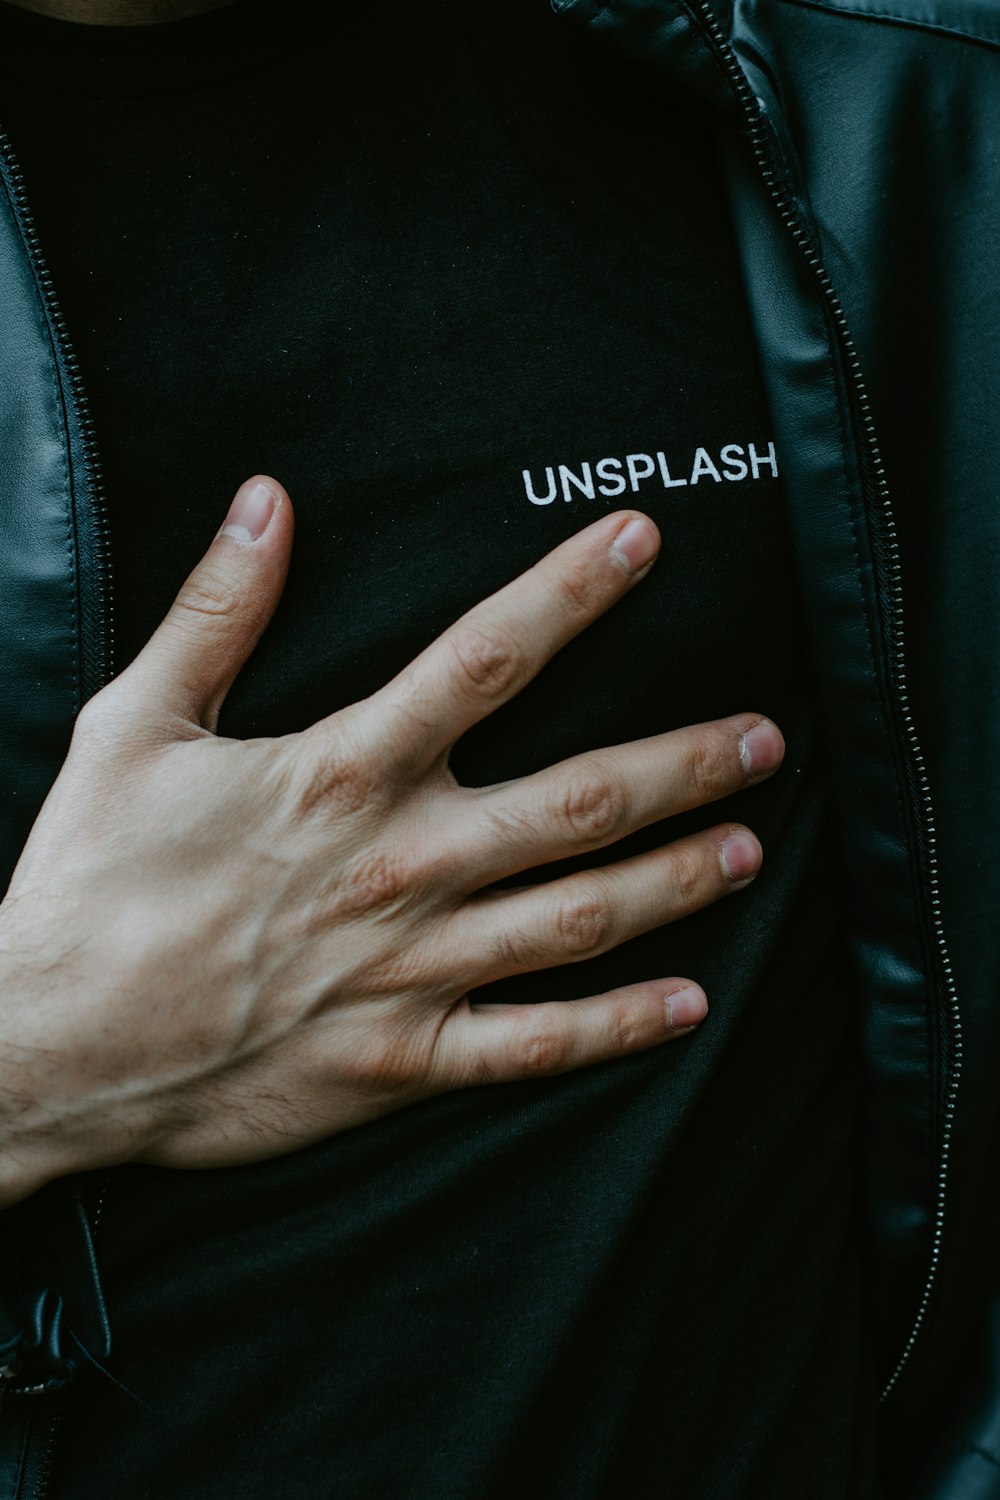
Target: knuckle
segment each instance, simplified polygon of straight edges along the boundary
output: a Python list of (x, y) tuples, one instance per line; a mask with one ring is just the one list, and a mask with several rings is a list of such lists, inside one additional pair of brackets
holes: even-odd
[(592, 845), (612, 838), (624, 824), (627, 814), (627, 798), (623, 785), (609, 774), (587, 777), (580, 776), (563, 789), (556, 810), (556, 818), (570, 843), (585, 845)]
[(329, 757), (314, 776), (313, 786), (314, 794), (341, 813), (356, 813), (373, 800), (377, 786), (374, 769), (352, 758)]
[(703, 903), (708, 885), (708, 870), (704, 851), (685, 848), (672, 851), (670, 877), (674, 895), (682, 907), (693, 908)]
[(405, 859), (399, 852), (378, 851), (364, 856), (347, 872), (340, 907), (343, 916), (377, 915), (397, 909), (416, 889), (417, 881)]
[(735, 784), (734, 765), (731, 745), (722, 742), (718, 737), (708, 735), (697, 739), (689, 753), (687, 768), (693, 798), (697, 804), (713, 801)]
[(197, 617), (224, 618), (231, 617), (237, 613), (241, 602), (240, 590), (221, 571), (205, 564), (187, 579), (176, 599), (176, 607), (183, 613)]
[(626, 1004), (615, 1004), (611, 1009), (608, 1019), (608, 1026), (612, 1049), (623, 1053), (632, 1051), (641, 1039), (642, 1029), (633, 1007)]
[(317, 754), (311, 756), (305, 773), (297, 779), (297, 800), (299, 814), (306, 817), (322, 812), (343, 816), (356, 813), (377, 800), (380, 787), (379, 771), (374, 762), (351, 752), (344, 746), (325, 743)]
[(520, 666), (519, 654), (512, 641), (497, 632), (477, 626), (466, 625), (455, 631), (451, 639), (454, 658), (463, 682), (479, 696), (494, 698), (503, 696), (517, 680)]
[(592, 889), (564, 898), (557, 910), (555, 922), (556, 937), (561, 949), (571, 958), (583, 958), (601, 952), (608, 946), (613, 926), (611, 910), (608, 900)]
[(560, 600), (573, 616), (589, 616), (594, 614), (596, 585), (592, 563), (588, 559), (578, 558), (566, 564), (559, 575), (557, 584)]
[(525, 1034), (519, 1042), (521, 1072), (528, 1078), (538, 1078), (550, 1076), (564, 1070), (568, 1066), (570, 1049), (569, 1038), (548, 1018), (532, 1018), (525, 1025)]

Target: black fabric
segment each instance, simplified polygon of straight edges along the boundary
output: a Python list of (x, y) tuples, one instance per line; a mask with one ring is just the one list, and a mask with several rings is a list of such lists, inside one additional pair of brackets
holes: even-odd
[(281, 476), (297, 504), (298, 541), (286, 600), (223, 714), (224, 733), (284, 733), (370, 691), (460, 612), (602, 510), (637, 503), (661, 524), (665, 554), (648, 580), (458, 749), (455, 772), (471, 784), (519, 775), (580, 750), (751, 707), (772, 715), (787, 733), (788, 763), (773, 784), (619, 845), (609, 859), (727, 816), (748, 820), (765, 843), (765, 870), (752, 892), (588, 964), (508, 983), (506, 999), (571, 998), (641, 977), (687, 973), (707, 986), (713, 1014), (695, 1038), (627, 1063), (551, 1082), (454, 1095), (263, 1167), (185, 1175), (136, 1168), (117, 1173), (99, 1233), (115, 1342), (113, 1372), (139, 1400), (96, 1378), (68, 1403), (54, 1495), (291, 1495), (504, 1497), (519, 1489), (562, 1500), (618, 1496), (863, 1496), (869, 1493), (873, 1403), (853, 1181), (858, 1079), (851, 986), (839, 950), (822, 765), (809, 696), (774, 453), (708, 126), (700, 108), (566, 32), (541, 0), (518, 0), (488, 20), (455, 3), (314, 8), (240, 4), (195, 23), (127, 30), (69, 27), (1, 8), (2, 106), (92, 400), (112, 504), (120, 664), (138, 651), (218, 523), (234, 485), (258, 467)]

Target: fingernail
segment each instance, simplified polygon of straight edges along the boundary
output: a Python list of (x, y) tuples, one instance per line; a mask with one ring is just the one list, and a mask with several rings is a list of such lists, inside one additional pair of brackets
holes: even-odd
[(259, 481), (248, 481), (237, 491), (219, 535), (227, 535), (245, 544), (256, 542), (266, 531), (276, 507), (276, 496), (271, 487)]
[(706, 997), (700, 989), (692, 986), (682, 989), (667, 997), (666, 1006), (669, 1026), (675, 1030), (693, 1028), (703, 1020), (708, 1010)]
[(659, 539), (656, 529), (650, 522), (644, 519), (632, 519), (616, 536), (611, 548), (612, 554), (633, 573), (638, 572), (653, 560), (658, 551)]
[(721, 858), (726, 873), (733, 882), (746, 881), (758, 873), (762, 859), (762, 852), (759, 843), (751, 833), (742, 830), (731, 833), (724, 841), (721, 847)]
[(745, 772), (749, 775), (762, 775), (774, 770), (780, 765), (784, 751), (784, 741), (778, 729), (770, 722), (763, 722), (750, 729), (742, 738), (740, 749), (740, 757)]

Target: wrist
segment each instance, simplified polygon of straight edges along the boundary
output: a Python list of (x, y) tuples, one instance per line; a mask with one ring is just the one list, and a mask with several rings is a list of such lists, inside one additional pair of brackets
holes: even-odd
[(46, 1025), (44, 995), (39, 980), (50, 980), (52, 967), (33, 960), (22, 938), (14, 929), (6, 902), (0, 905), (0, 1209), (5, 1209), (32, 1195), (53, 1179), (80, 1169), (86, 1162), (63, 1119), (52, 1088), (59, 1075), (59, 1056), (52, 1037), (60, 1028)]

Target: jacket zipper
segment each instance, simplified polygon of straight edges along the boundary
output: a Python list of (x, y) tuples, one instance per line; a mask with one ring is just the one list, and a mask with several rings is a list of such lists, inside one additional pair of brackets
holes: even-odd
[[(64, 395), (67, 425), (82, 458), (90, 495), (89, 506), (76, 505), (75, 483), (73, 512), (77, 546), (77, 578), (81, 651), (80, 702), (85, 702), (112, 678), (114, 661), (114, 623), (108, 507), (94, 425), (77, 360), (40, 243), (21, 172), (7, 133), (0, 127), (0, 155), (14, 211), (47, 318)], [(63, 1416), (63, 1397), (59, 1397), (40, 1440), (40, 1455), (29, 1500), (46, 1500)], [(94, 1212), (99, 1219), (107, 1194), (105, 1181)]]
[(962, 1022), (957, 990), (943, 923), (935, 820), (929, 780), (910, 704), (906, 663), (902, 574), (897, 528), (857, 349), (840, 300), (777, 162), (766, 116), (708, 0), (688, 0), (713, 45), (742, 112), (755, 162), (774, 206), (815, 277), (839, 338), (868, 466), (867, 479), (881, 518), (882, 567), (888, 604), (885, 620), (889, 680), (904, 751), (904, 762), (912, 779), (910, 799), (927, 900), (927, 923), (937, 960), (948, 1028), (932, 1233), (928, 1269), (909, 1334), (880, 1395), (883, 1402), (892, 1394), (910, 1361), (924, 1326), (940, 1273), (953, 1131), (962, 1064)]
[(57, 1403), (47, 1426), (44, 1441), (34, 1479), (33, 1489), (27, 1500), (46, 1500), (49, 1493), (54, 1459), (63, 1417), (63, 1402), (65, 1398), (61, 1396), (56, 1398)]
[(89, 506), (73, 506), (78, 554), (77, 571), (81, 649), (81, 702), (85, 702), (110, 680), (113, 670), (114, 619), (111, 586), (111, 565), (108, 511), (101, 463), (92, 419), (77, 360), (42, 251), (21, 172), (8, 135), (0, 127), (0, 159), (5, 167), (12, 203), (47, 317), (65, 399), (67, 425), (82, 457), (91, 497)]
[[(775, 162), (765, 115), (708, 0), (689, 0), (713, 44), (743, 114), (754, 159), (775, 208), (815, 276), (839, 336), (884, 527), (885, 565), (889, 603), (886, 632), (890, 683), (914, 782), (913, 808), (923, 860), (930, 929), (939, 964), (950, 1035), (950, 1054), (946, 1062), (931, 1250), (925, 1282), (907, 1341), (881, 1393), (883, 1402), (892, 1394), (910, 1360), (924, 1325), (940, 1271), (953, 1131), (962, 1064), (962, 1024), (958, 996), (943, 924), (935, 821), (929, 779), (909, 700), (899, 544), (892, 504), (856, 346), (835, 288)], [(96, 435), (80, 371), (40, 245), (20, 171), (7, 134), (0, 129), (0, 156), (6, 165), (13, 203), (49, 319), (58, 361), (69, 388), (71, 418), (76, 418), (92, 501), (83, 526), (76, 515), (80, 564), (82, 667), (82, 697), (85, 702), (112, 676), (114, 627), (108, 511)], [(46, 1453), (32, 1500), (45, 1500), (59, 1422), (57, 1415), (50, 1425)], [(105, 1188), (96, 1207), (99, 1215), (107, 1193)]]

